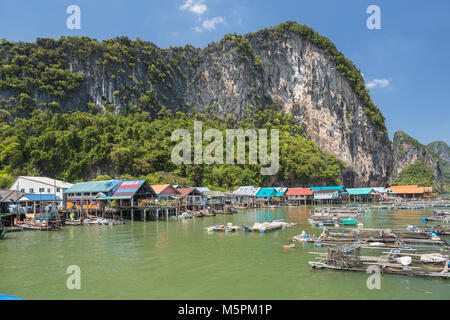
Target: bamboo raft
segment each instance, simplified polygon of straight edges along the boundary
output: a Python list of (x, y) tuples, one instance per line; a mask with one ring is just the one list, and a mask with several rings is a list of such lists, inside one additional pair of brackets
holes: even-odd
[(409, 226), (406, 228), (410, 231), (420, 233), (428, 233), (428, 234), (432, 233), (432, 232), (437, 234), (438, 235), (450, 235), (450, 226), (448, 225), (436, 225), (428, 227), (419, 226), (421, 227), (413, 226)]
[(346, 244), (347, 245), (357, 244), (365, 248), (410, 248), (419, 245), (430, 245), (442, 247), (446, 250), (448, 247), (448, 243), (439, 237), (437, 232), (421, 232), (405, 230), (375, 229), (351, 229), (345, 228), (335, 229), (324, 227), (323, 233), (319, 236), (302, 234), (289, 239), (293, 242), (312, 242), (316, 246), (333, 246)]
[(361, 247), (356, 244), (351, 246), (346, 246), (330, 247), (326, 253), (322, 253), (312, 252), (319, 255), (319, 261), (310, 261), (309, 264), (314, 269), (328, 269), (350, 271), (368, 272), (369, 266), (377, 266), (381, 273), (417, 276), (437, 277), (445, 279), (449, 279), (449, 257), (442, 255), (434, 255), (440, 258), (435, 261), (432, 259), (424, 259), (421, 257), (432, 257), (432, 255), (421, 255), (418, 260), (416, 255), (402, 255), (400, 251), (396, 252), (390, 251), (387, 256), (373, 257), (375, 256), (360, 256)]

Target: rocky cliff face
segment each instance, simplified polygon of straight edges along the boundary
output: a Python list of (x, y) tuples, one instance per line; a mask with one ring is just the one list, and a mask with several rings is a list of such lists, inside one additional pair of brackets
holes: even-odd
[(441, 186), (442, 182), (441, 172), (439, 164), (439, 158), (432, 150), (421, 144), (416, 140), (405, 133), (401, 131), (397, 131), (394, 136), (393, 146), (394, 150), (394, 169), (391, 177), (392, 181), (401, 173), (401, 171), (410, 165), (420, 160), (424, 161), (425, 165), (432, 169), (434, 173), (434, 181), (436, 185)]
[(450, 148), (445, 142), (441, 141), (435, 141), (437, 142), (433, 142), (427, 145), (427, 148), (431, 150), (435, 153), (441, 158), (446, 161), (450, 162)]
[[(36, 106), (44, 106), (56, 101), (62, 112), (77, 110), (98, 112), (104, 109), (117, 113), (144, 110), (156, 113), (163, 106), (175, 111), (212, 110), (218, 116), (240, 118), (252, 107), (258, 105), (274, 104), (287, 113), (291, 113), (302, 126), (306, 135), (312, 139), (324, 150), (331, 152), (348, 164), (349, 168), (343, 177), (348, 187), (355, 185), (375, 186), (385, 184), (392, 171), (393, 155), (389, 140), (383, 128), (373, 122), (367, 113), (367, 105), (356, 92), (330, 55), (311, 41), (296, 32), (281, 33), (263, 31), (243, 36), (227, 36), (219, 43), (213, 43), (202, 49), (192, 47), (161, 49), (149, 43), (121, 39), (103, 46), (86, 39), (81, 44), (73, 45), (60, 44), (63, 48), (66, 67), (71, 73), (83, 75), (83, 80), (63, 98), (57, 98), (39, 89), (33, 90), (32, 97)], [(16, 92), (2, 88), (0, 98), (9, 102)], [(408, 154), (407, 158), (396, 167), (397, 171), (417, 156)]]
[(426, 146), (431, 150), (437, 155), (439, 156), (439, 168), (441, 173), (442, 179), (442, 191), (445, 193), (450, 193), (450, 148), (445, 142), (441, 141), (437, 141), (431, 143)]

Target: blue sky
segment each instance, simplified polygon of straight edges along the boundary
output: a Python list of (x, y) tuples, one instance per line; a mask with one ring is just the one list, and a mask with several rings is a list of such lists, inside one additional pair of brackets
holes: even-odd
[[(347, 0), (343, 1), (329, 0), (242, 1), (234, 0), (169, 0), (165, 1), (135, 0), (106, 1), (102, 0), (59, 0), (35, 1), (15, 0), (0, 2), (0, 38), (16, 41), (33, 41), (38, 37), (49, 37), (56, 38), (62, 35), (86, 35), (101, 40), (118, 36), (138, 37), (162, 47), (190, 44), (202, 47), (213, 41), (219, 41), (225, 34), (234, 32), (241, 33), (251, 32), (289, 20), (294, 20), (312, 27), (321, 34), (331, 39), (346, 57), (354, 61), (365, 77), (373, 99), (385, 116), (391, 139), (396, 130), (403, 130), (425, 144), (437, 140), (442, 140), (450, 144), (450, 0), (418, 1)], [(70, 30), (66, 27), (67, 7), (74, 4), (81, 8), (81, 30)], [(369, 30), (366, 26), (367, 15), (366, 10), (369, 5), (378, 5), (381, 10), (381, 30)]]

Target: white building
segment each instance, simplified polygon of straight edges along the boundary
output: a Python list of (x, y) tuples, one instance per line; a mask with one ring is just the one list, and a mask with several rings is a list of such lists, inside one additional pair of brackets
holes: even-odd
[(335, 200), (340, 198), (338, 190), (318, 190), (314, 191), (314, 200)]
[(72, 184), (54, 179), (43, 177), (19, 176), (14, 183), (9, 189), (21, 192), (25, 194), (48, 194), (55, 195), (62, 199), (64, 190), (72, 186)]

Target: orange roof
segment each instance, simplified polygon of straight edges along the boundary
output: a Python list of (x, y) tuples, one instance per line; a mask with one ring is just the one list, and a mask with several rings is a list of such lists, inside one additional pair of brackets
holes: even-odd
[(419, 187), (416, 185), (408, 185), (406, 186), (391, 186), (390, 189), (391, 189), (393, 193), (402, 194), (421, 194), (425, 193), (425, 189), (429, 190), (429, 187), (423, 188), (425, 187)]
[[(170, 184), (165, 184), (161, 185), (153, 185), (151, 186), (155, 192), (158, 195), (162, 193), (169, 194), (178, 194), (179, 192)], [(163, 192), (167, 189), (170, 189), (166, 191), (168, 192)]]
[(309, 188), (289, 188), (287, 192), (284, 194), (287, 196), (304, 195), (313, 195), (313, 191)]

